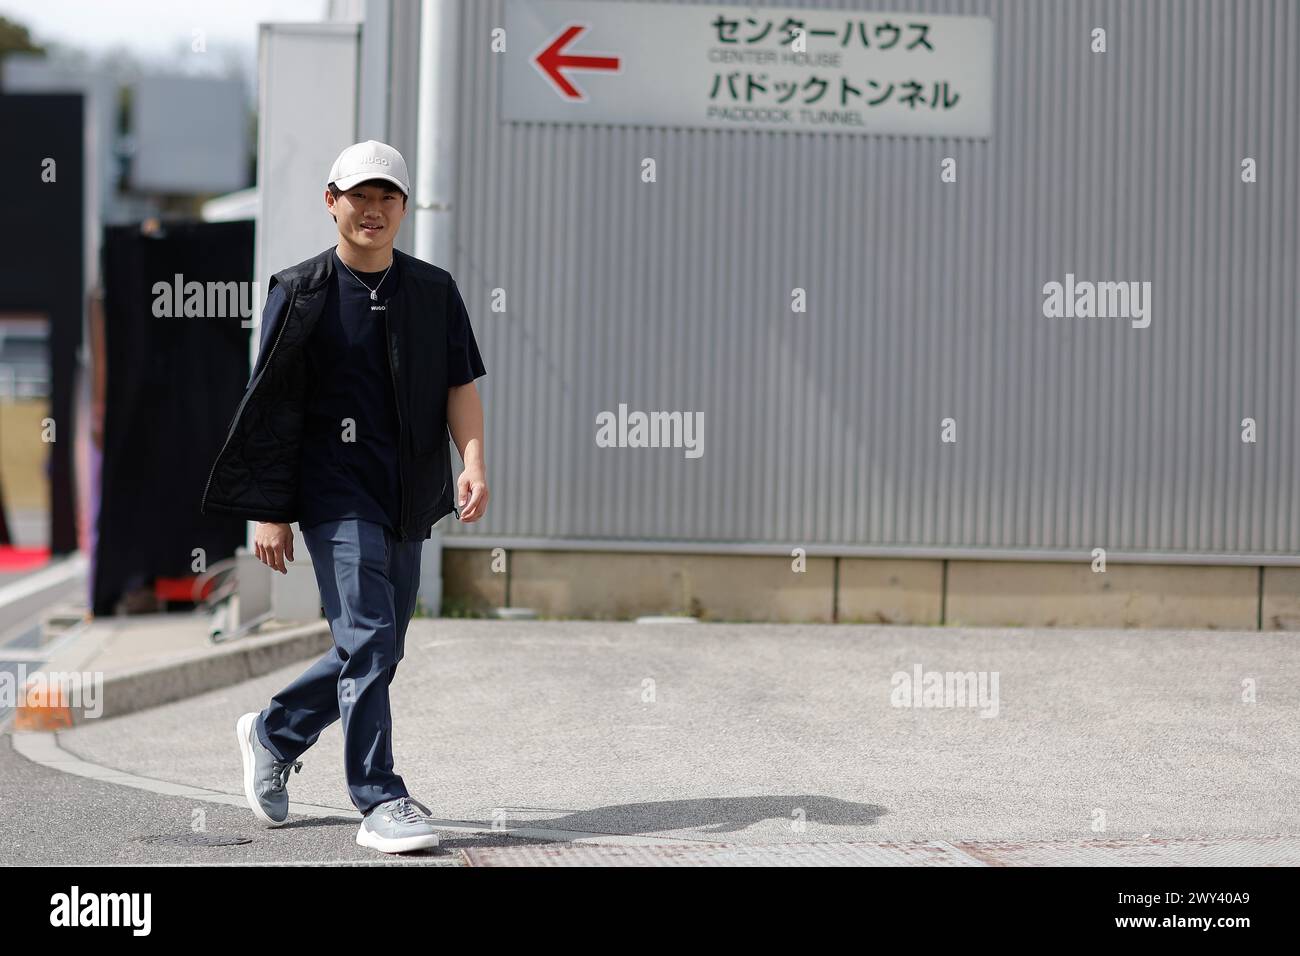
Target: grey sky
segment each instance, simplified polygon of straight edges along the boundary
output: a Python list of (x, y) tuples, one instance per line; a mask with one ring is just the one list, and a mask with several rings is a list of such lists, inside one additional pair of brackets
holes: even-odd
[(28, 27), (37, 43), (51, 41), (97, 54), (113, 47), (124, 46), (143, 62), (173, 63), (179, 50), (188, 52), (196, 29), (202, 31), (209, 47), (237, 48), (240, 60), (251, 61), (255, 55), (259, 21), (318, 21), (323, 19), (327, 0), (0, 0), (0, 15)]

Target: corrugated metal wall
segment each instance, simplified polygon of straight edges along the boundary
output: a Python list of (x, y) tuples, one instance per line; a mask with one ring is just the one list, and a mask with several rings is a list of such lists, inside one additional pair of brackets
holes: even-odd
[[(457, 275), (482, 346), (491, 508), (481, 525), (446, 527), (454, 538), (574, 540), (824, 546), (847, 553), (1048, 554), (1105, 546), (1113, 554), (1258, 556), (1284, 564), (1300, 552), (1296, 357), (1300, 127), (1300, 5), (1292, 0), (1063, 0), (828, 3), (817, 8), (990, 15), (996, 24), (995, 133), (989, 141), (500, 123), (498, 59), (487, 49), (491, 28), (505, 24), (501, 2), (465, 3)], [(680, 449), (597, 448), (595, 417), (617, 407), (704, 412), (704, 457), (688, 460)], [(1135, 330), (1126, 319), (1045, 319), (1044, 282), (1088, 279), (1152, 281), (1152, 325)], [(1238, 164), (1246, 155), (1258, 160), (1258, 183), (1242, 184)], [(1109, 53), (1088, 52), (1092, 27), (1106, 27)], [(958, 159), (958, 184), (939, 182), (940, 159)], [(639, 162), (655, 157), (659, 183), (641, 184)], [(956, 418), (958, 444), (940, 443), (940, 420)], [(1258, 444), (1240, 442), (1242, 418), (1258, 421)], [(808, 313), (789, 311), (793, 288), (807, 289)], [(491, 288), (507, 293), (507, 313), (489, 311)]]

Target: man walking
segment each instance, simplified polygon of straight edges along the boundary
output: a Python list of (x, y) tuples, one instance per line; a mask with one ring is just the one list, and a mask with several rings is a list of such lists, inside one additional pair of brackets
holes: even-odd
[[(363, 816), (356, 843), (393, 854), (437, 845), (427, 807), (412, 798), (394, 767), (389, 692), (416, 602), (422, 544), (438, 520), (454, 511), (461, 522), (478, 521), (487, 505), (481, 402), (474, 379), (486, 373), (457, 284), (447, 271), (393, 248), (409, 194), (407, 166), (396, 148), (371, 140), (345, 148), (331, 167), (323, 200), (338, 226), (338, 245), (273, 275), (265, 307), (259, 356), (203, 495), (202, 510), (254, 519), (256, 557), (281, 574), (293, 559), (292, 521), (298, 522), (309, 550), (333, 640), (333, 649), (273, 698), (262, 712), (244, 714), (237, 722), (246, 797), (257, 818), (274, 827), (287, 819), (289, 774), (302, 768), (299, 758), (335, 719), (342, 718), (346, 780), (351, 798)], [(448, 431), (466, 465), (453, 490)]]

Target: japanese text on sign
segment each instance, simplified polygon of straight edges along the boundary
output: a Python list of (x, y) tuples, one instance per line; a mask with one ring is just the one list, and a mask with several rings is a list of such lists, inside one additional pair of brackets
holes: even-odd
[(969, 136), (990, 136), (992, 121), (993, 32), (989, 18), (896, 13), (838, 12), (635, 3), (533, 2), (507, 0), (507, 32), (514, 42), (521, 30), (525, 36), (523, 53), (516, 45), (506, 65), (502, 94), (503, 118), (567, 122), (689, 126), (831, 132)]

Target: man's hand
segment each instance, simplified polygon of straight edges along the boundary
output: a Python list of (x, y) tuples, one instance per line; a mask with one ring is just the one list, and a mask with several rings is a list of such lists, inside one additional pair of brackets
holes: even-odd
[(457, 480), (455, 503), (459, 511), (459, 521), (472, 522), (483, 516), (488, 500), (488, 490), (485, 477), (483, 411), (475, 382), (471, 381), (448, 389), (447, 410), (448, 429), (464, 464), (464, 469)]
[(467, 467), (457, 479), (457, 505), (460, 509), (459, 516), (460, 521), (468, 523), (478, 520), (484, 513), (489, 497), (487, 484), (482, 469)]
[(274, 570), (287, 574), (284, 560), (293, 561), (293, 533), (289, 523), (257, 522), (254, 531), (254, 547), (257, 558)]

